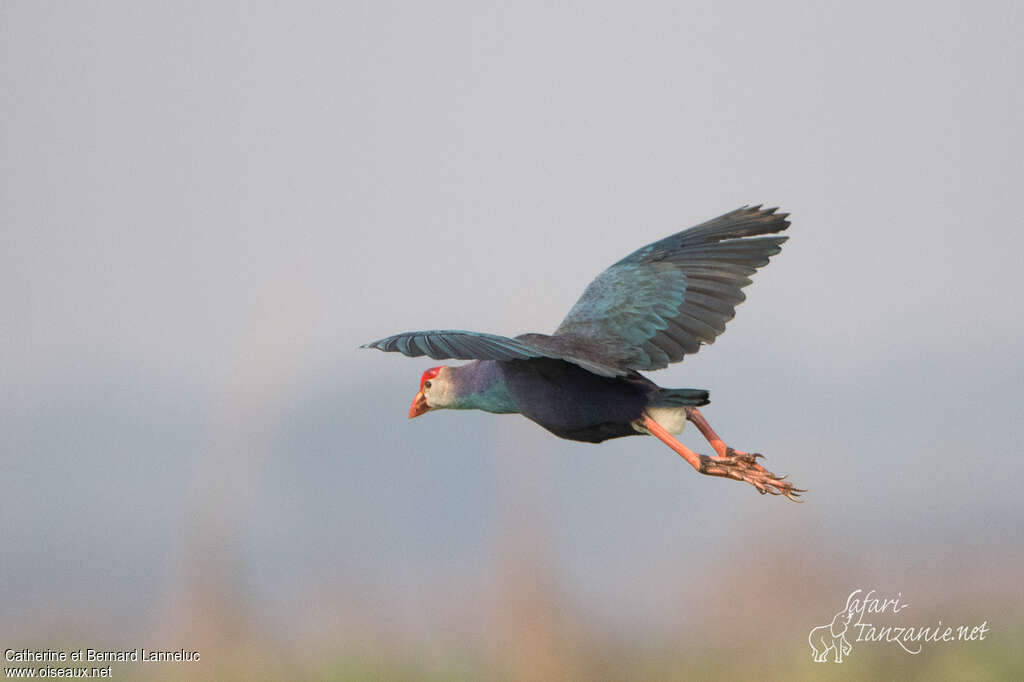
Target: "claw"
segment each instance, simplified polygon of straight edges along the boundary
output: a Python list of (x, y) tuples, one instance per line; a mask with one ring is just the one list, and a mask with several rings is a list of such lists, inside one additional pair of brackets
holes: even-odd
[(749, 483), (761, 494), (782, 495), (794, 502), (802, 502), (798, 497), (806, 490), (797, 488), (787, 481), (787, 476), (776, 475), (757, 463), (757, 458), (765, 458), (759, 453), (741, 453), (727, 447), (725, 457), (712, 457), (700, 455), (700, 472), (709, 475), (724, 477)]

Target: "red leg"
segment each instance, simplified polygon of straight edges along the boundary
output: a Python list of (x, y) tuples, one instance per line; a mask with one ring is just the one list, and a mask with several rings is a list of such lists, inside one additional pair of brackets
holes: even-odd
[(695, 424), (700, 431), (716, 451), (718, 457), (725, 457), (727, 453), (728, 448), (724, 442), (716, 433), (697, 408), (693, 407), (686, 410), (687, 419)]
[(692, 418), (688, 409), (688, 416), (698, 427), (719, 454), (715, 457), (697, 454), (682, 444), (652, 418), (645, 414), (640, 421), (643, 427), (681, 456), (701, 474), (730, 478), (750, 483), (761, 493), (784, 495), (792, 501), (800, 501), (796, 498), (805, 490), (796, 488), (781, 477), (763, 468), (756, 460), (763, 455), (739, 452), (727, 447), (695, 409), (696, 419)]
[(702, 469), (702, 465), (701, 458), (706, 456), (699, 455), (688, 448), (677, 440), (666, 430), (649, 416), (645, 414), (642, 419), (642, 425), (653, 435), (667, 445), (689, 463), (700, 473)]

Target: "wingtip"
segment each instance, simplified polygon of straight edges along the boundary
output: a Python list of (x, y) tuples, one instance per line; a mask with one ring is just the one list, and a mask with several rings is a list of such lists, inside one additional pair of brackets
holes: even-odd
[(790, 212), (779, 212), (780, 206), (774, 206), (764, 207), (764, 204), (758, 204), (752, 205), (746, 204), (735, 211), (742, 212), (749, 217), (760, 220), (781, 221), (787, 226), (791, 223), (786, 219), (790, 216)]
[(790, 227), (792, 223), (788, 220), (790, 212), (778, 212), (780, 207), (770, 207), (760, 210), (760, 205), (757, 206), (760, 218), (769, 220), (774, 224), (780, 224), (781, 226), (778, 231), (784, 231)]

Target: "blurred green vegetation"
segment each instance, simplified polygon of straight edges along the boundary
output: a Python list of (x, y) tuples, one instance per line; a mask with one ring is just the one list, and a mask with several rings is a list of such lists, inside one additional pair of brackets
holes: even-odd
[(762, 638), (733, 643), (722, 641), (680, 643), (679, 648), (650, 650), (645, 647), (616, 644), (536, 650), (518, 647), (489, 656), (460, 652), (456, 646), (449, 650), (350, 652), (285, 662), (267, 655), (236, 652), (225, 656), (211, 650), (207, 659), (197, 665), (184, 667), (180, 664), (153, 664), (153, 668), (115, 666), (114, 679), (171, 680), (313, 680), (327, 682), (360, 682), (373, 679), (401, 682), (446, 682), (454, 680), (813, 680), (900, 680), (917, 681), (956, 680), (1020, 680), (1024, 674), (1024, 626), (1007, 631), (996, 630), (983, 642), (932, 644), (917, 655), (910, 655), (893, 645), (856, 643), (850, 657), (842, 663), (812, 663), (803, 629), (787, 629), (784, 636), (775, 630)]
[[(200, 650), (200, 663), (114, 664), (113, 680), (315, 680), (319, 681), (580, 680), (1024, 680), (1024, 613), (1015, 566), (1021, 565), (1018, 549), (1005, 544), (990, 546), (985, 562), (965, 562), (954, 581), (944, 561), (920, 563), (902, 592), (910, 607), (898, 616), (877, 616), (872, 623), (921, 627), (975, 625), (987, 620), (990, 629), (984, 641), (924, 643), (921, 653), (912, 656), (893, 642), (858, 642), (852, 630), (846, 635), (854, 649), (843, 662), (813, 662), (807, 636), (812, 628), (827, 623), (846, 600), (846, 575), (864, 576), (866, 586), (877, 573), (851, 556), (789, 542), (776, 546), (775, 539), (738, 543), (712, 571), (687, 574), (678, 593), (664, 595), (665, 604), (680, 612), (678, 622), (640, 628), (625, 621), (603, 622), (590, 616), (593, 604), (573, 600), (538, 543), (515, 544), (496, 555), (490, 592), (474, 594), (439, 593), (435, 602), (419, 607), (409, 604), (405, 619), (417, 628), (402, 630), (396, 604), (333, 598), (323, 585), (314, 585), (318, 610), (306, 609), (300, 619), (286, 624), (278, 611), (262, 609), (238, 585), (239, 575), (206, 560), (141, 646)], [(28, 646), (76, 649), (83, 642), (109, 649), (124, 648), (127, 634), (97, 642), (89, 632), (65, 632), (58, 636), (41, 636)], [(846, 568), (840, 579), (831, 575), (838, 564)]]

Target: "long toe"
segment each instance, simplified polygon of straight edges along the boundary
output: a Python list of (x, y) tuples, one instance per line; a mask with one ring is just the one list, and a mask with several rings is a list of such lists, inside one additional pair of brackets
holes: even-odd
[(807, 490), (798, 488), (791, 483), (785, 480), (786, 476), (780, 476), (766, 469), (756, 462), (758, 458), (764, 458), (760, 453), (741, 453), (730, 449), (725, 457), (710, 457), (706, 455), (700, 455), (700, 473), (708, 475), (731, 478), (751, 484), (762, 494), (782, 495), (795, 502), (802, 502), (798, 498)]

